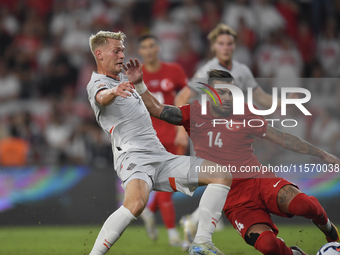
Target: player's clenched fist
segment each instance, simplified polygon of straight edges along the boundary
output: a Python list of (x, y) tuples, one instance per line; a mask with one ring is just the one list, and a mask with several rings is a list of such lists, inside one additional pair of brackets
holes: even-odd
[(124, 82), (120, 84), (112, 89), (112, 93), (116, 96), (120, 96), (124, 98), (125, 98), (132, 95), (130, 94), (134, 92), (133, 91), (132, 89), (134, 88), (132, 84), (129, 82)]

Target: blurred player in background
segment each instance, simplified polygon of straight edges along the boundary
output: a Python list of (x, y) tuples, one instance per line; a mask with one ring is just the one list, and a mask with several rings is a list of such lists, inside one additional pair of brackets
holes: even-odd
[[(237, 33), (230, 27), (224, 24), (220, 24), (207, 35), (211, 46), (211, 50), (215, 53), (215, 57), (198, 69), (193, 78), (207, 78), (207, 71), (214, 69), (227, 71), (231, 73), (235, 79), (236, 82), (243, 92), (247, 92), (247, 88), (252, 88), (254, 102), (268, 110), (272, 105), (272, 96), (264, 91), (257, 83), (249, 67), (233, 59), (233, 56), (236, 45)], [(184, 88), (178, 95), (178, 100), (181, 102), (187, 103), (190, 97), (190, 88)], [(280, 107), (281, 103), (278, 99), (278, 106)]]
[[(160, 49), (157, 38), (149, 33), (139, 38), (139, 54), (143, 59), (143, 79), (149, 91), (156, 97), (159, 102), (170, 105), (175, 104), (174, 100), (177, 92), (186, 87), (188, 80), (184, 71), (181, 66), (176, 63), (167, 63), (159, 61), (158, 54)], [(174, 205), (172, 199), (172, 193), (164, 192), (156, 192), (143, 212), (141, 216), (145, 223), (148, 235), (152, 240), (156, 240), (158, 235), (155, 223), (154, 213), (159, 209), (161, 213), (163, 221), (167, 229), (170, 246), (180, 246), (182, 242), (179, 234), (176, 228), (176, 218)], [(152, 117), (153, 126), (157, 133), (158, 138), (168, 152), (179, 155), (185, 154), (188, 143), (188, 137), (183, 127), (177, 127), (156, 118)], [(181, 133), (176, 131), (183, 128)]]
[[(150, 115), (138, 93), (142, 94), (147, 89), (143, 81), (143, 74), (142, 69), (137, 59), (124, 65), (124, 44), (125, 34), (121, 32), (116, 33), (105, 31), (100, 31), (96, 35), (92, 35), (89, 40), (91, 51), (95, 59), (97, 67), (97, 72), (93, 72), (87, 87), (88, 97), (98, 123), (111, 141), (114, 158), (114, 167), (125, 191), (123, 205), (109, 216), (103, 225), (98, 235), (90, 255), (104, 255), (121, 236), (130, 223), (140, 215), (146, 206), (151, 190), (156, 190), (170, 192), (179, 191), (191, 196), (198, 186), (209, 184), (201, 198), (200, 205), (200, 222), (195, 241), (189, 249), (189, 254), (224, 255), (221, 251), (215, 247), (212, 241), (212, 235), (216, 226), (211, 222), (213, 217), (218, 222), (232, 181), (231, 174), (225, 173), (221, 176), (208, 176), (204, 173), (198, 173), (193, 170), (197, 167), (221, 167), (214, 163), (195, 157), (173, 155), (165, 150), (164, 146), (160, 142), (152, 125)], [(125, 69), (125, 75), (121, 72)]]
[[(215, 88), (223, 105), (207, 102), (208, 113), (201, 116), (201, 105), (197, 100), (191, 105), (185, 105), (173, 110), (167, 116), (158, 114), (165, 106), (153, 100), (151, 94), (147, 92), (141, 95), (151, 115), (177, 125), (183, 125), (189, 134), (193, 142), (196, 155), (217, 161), (221, 165), (235, 167), (231, 191), (228, 195), (224, 209), (225, 214), (234, 227), (249, 245), (253, 246), (265, 255), (273, 254), (288, 255), (306, 255), (301, 249), (295, 246), (289, 248), (282, 239), (276, 237), (278, 233), (278, 229), (271, 219), (270, 213), (283, 217), (302, 216), (313, 221), (316, 226), (324, 233), (328, 242), (339, 241), (339, 234), (335, 226), (328, 218), (326, 212), (315, 197), (304, 194), (292, 183), (282, 178), (277, 177), (275, 173), (264, 169), (253, 153), (252, 145), (256, 136), (280, 145), (284, 148), (296, 152), (316, 156), (330, 164), (336, 164), (339, 169), (340, 159), (295, 136), (283, 132), (269, 125), (265, 119), (250, 112), (245, 103), (245, 115), (233, 115), (233, 97), (230, 90), (225, 88)], [(220, 70), (210, 70), (208, 74), (210, 86), (214, 87), (219, 84), (229, 84), (236, 86), (233, 78), (228, 72)], [(216, 118), (239, 124), (226, 125), (226, 124), (214, 125), (211, 120)], [(195, 223), (190, 218), (186, 220), (191, 226), (187, 233), (193, 237)], [(255, 119), (264, 125), (239, 125)], [(256, 168), (261, 171), (254, 171), (242, 172), (243, 167)], [(172, 120), (177, 116), (177, 122)]]

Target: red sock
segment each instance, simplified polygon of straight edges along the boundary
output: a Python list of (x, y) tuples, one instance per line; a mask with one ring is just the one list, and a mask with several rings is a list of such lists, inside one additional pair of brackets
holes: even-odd
[(289, 206), (289, 210), (291, 214), (305, 217), (305, 218), (314, 220), (317, 224), (322, 225), (326, 224), (328, 220), (327, 214), (316, 198), (312, 196), (307, 196), (307, 195), (303, 193), (299, 193), (291, 202)]
[(163, 221), (167, 229), (176, 227), (175, 226), (175, 210), (174, 205), (172, 199), (172, 193), (166, 192), (157, 192), (158, 194), (158, 206), (159, 206)]
[(271, 231), (266, 231), (261, 233), (256, 242), (254, 246), (260, 252), (265, 255), (293, 255), (292, 250), (288, 247), (285, 244), (281, 239), (276, 238), (275, 234)]
[(153, 198), (153, 199), (148, 206), (148, 207), (154, 214), (158, 209), (159, 205), (158, 200), (158, 194), (161, 192), (155, 192), (155, 194)]

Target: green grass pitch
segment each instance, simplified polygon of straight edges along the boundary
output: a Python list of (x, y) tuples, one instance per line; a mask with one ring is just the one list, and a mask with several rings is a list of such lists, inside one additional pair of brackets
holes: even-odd
[[(34, 227), (0, 227), (0, 254), (5, 255), (80, 255), (89, 254), (95, 239), (100, 229), (100, 226), (65, 226), (61, 227), (49, 226), (38, 226)], [(176, 255), (187, 254), (178, 247), (170, 247), (167, 242), (167, 234), (164, 227), (159, 227), (159, 239), (155, 242), (148, 239), (145, 229), (141, 226), (130, 226), (123, 235), (107, 254), (132, 255)], [(283, 238), (288, 246), (297, 245), (310, 255), (315, 255), (317, 251), (326, 241), (322, 233), (312, 225), (289, 225), (279, 226), (280, 231), (279, 236)], [(217, 247), (222, 250), (225, 254), (250, 255), (261, 254), (252, 247), (246, 244), (232, 227), (228, 226), (223, 231), (214, 233), (213, 240)]]

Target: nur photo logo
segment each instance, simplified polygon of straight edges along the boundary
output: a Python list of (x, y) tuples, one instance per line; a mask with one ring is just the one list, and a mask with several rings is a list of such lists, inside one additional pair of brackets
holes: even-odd
[[(197, 83), (206, 87), (207, 88), (196, 87), (205, 93), (201, 94), (201, 115), (207, 115), (207, 95), (209, 95), (216, 107), (219, 102), (222, 106), (222, 101), (218, 91), (220, 89), (229, 89), (233, 96), (232, 104), (233, 110), (232, 112), (234, 116), (245, 115), (245, 97), (243, 91), (235, 85), (227, 84), (217, 84), (213, 87), (203, 82), (195, 82)], [(281, 90), (281, 116), (287, 116), (287, 105), (294, 105), (306, 116), (311, 116), (312, 114), (308, 111), (304, 105), (310, 101), (311, 97), (310, 91), (304, 88), (296, 87), (283, 87)], [(274, 87), (272, 89), (272, 97), (273, 99), (271, 109), (262, 110), (256, 109), (253, 104), (253, 88), (247, 88), (247, 103), (249, 111), (256, 115), (264, 116), (272, 114), (277, 110), (278, 104), (278, 88)], [(298, 123), (296, 119), (266, 119), (273, 127), (275, 121), (280, 121), (283, 127), (296, 127)], [(231, 120), (219, 119), (213, 119), (212, 122), (214, 125), (219, 124), (232, 125), (236, 123)], [(289, 98), (289, 94), (296, 93), (302, 94), (302, 98)], [(237, 124), (246, 126), (246, 119), (242, 122), (238, 122)], [(250, 127), (259, 127), (249, 123), (248, 123)], [(251, 123), (259, 120), (250, 120)], [(291, 122), (292, 124), (288, 126), (287, 122)]]
[[(197, 82), (197, 83), (205, 86), (211, 90), (217, 97), (221, 105), (222, 105), (222, 102), (220, 97), (215, 89), (211, 86), (207, 84), (201, 82)], [(202, 94), (201, 103), (202, 101), (202, 115), (206, 115), (206, 106), (207, 98), (206, 94)], [(206, 89), (198, 87), (198, 89), (202, 90), (203, 91), (209, 95), (212, 99), (213, 100), (215, 105), (217, 106), (217, 103), (214, 97), (210, 91)]]

